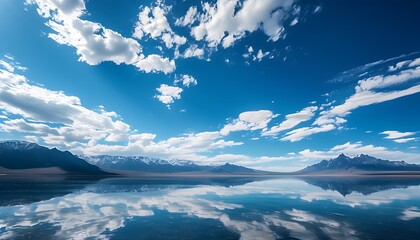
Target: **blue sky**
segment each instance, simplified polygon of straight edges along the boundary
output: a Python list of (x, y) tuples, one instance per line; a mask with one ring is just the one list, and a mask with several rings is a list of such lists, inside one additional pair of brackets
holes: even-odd
[(56, 0), (37, 0), (19, 1), (5, 0), (0, 3), (0, 55), (0, 139), (22, 139), (80, 154), (142, 155), (173, 159), (186, 159), (204, 163), (218, 163), (229, 162), (267, 170), (293, 170), (343, 152), (349, 155), (368, 154), (382, 158), (420, 163), (419, 142), (420, 43), (418, 4), (413, 1), (397, 4), (393, 1), (338, 2), (332, 1), (259, 1), (255, 0), (181, 1), (143, 1), (73, 0), (64, 2)]

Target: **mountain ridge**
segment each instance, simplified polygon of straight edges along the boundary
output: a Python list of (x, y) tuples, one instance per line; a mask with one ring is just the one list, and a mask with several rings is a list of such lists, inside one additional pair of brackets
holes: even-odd
[(338, 157), (328, 160), (323, 160), (320, 162), (309, 166), (303, 169), (296, 172), (297, 173), (310, 173), (333, 172), (339, 173), (342, 172), (360, 172), (389, 171), (420, 171), (420, 165), (415, 164), (411, 164), (404, 161), (396, 161), (384, 160), (373, 157), (368, 155), (362, 154), (358, 155), (354, 157), (349, 157), (342, 153)]
[[(25, 174), (29, 174), (29, 169), (34, 169), (34, 172), (38, 172), (42, 169), (46, 170), (50, 169), (59, 168), (69, 175), (102, 175), (111, 174), (101, 170), (99, 167), (90, 164), (74, 155), (68, 151), (61, 151), (56, 148), (49, 148), (38, 145), (39, 144), (23, 141), (0, 141), (0, 167), (6, 172), (19, 172), (19, 170), (25, 170)], [(51, 172), (51, 174), (57, 174), (57, 172)]]
[(110, 170), (129, 171), (156, 173), (181, 173), (196, 172), (194, 173), (204, 172), (218, 174), (249, 174), (264, 173), (261, 171), (228, 163), (220, 165), (200, 165), (188, 160), (166, 160), (158, 158), (153, 158), (141, 156), (112, 156), (108, 155), (88, 156), (81, 155), (80, 157), (90, 163), (98, 166), (104, 169)]

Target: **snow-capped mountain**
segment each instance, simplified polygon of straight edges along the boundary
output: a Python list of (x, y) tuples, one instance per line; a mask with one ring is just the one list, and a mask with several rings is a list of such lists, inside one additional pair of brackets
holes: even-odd
[(157, 158), (152, 158), (140, 156), (117, 156), (102, 155), (93, 157), (85, 156), (78, 156), (83, 159), (84, 159), (88, 162), (97, 166), (103, 169), (122, 171), (153, 172), (151, 173), (169, 173), (192, 172), (204, 172), (216, 174), (253, 174), (262, 173), (264, 172), (252, 169), (227, 163), (223, 165), (212, 166), (198, 165), (192, 161), (182, 160), (165, 160)]
[(198, 165), (191, 161), (183, 160), (165, 160), (157, 158), (153, 158), (140, 156), (111, 156), (107, 155), (93, 156), (84, 156), (80, 156), (80, 158), (84, 159), (88, 162), (97, 166), (104, 169), (108, 169), (126, 171), (158, 172), (182, 172), (203, 171), (208, 167)]
[(352, 158), (347, 156), (341, 153), (338, 157), (330, 160), (324, 160), (316, 164), (307, 167), (299, 171), (299, 173), (326, 172), (340, 172), (347, 171), (345, 172), (358, 171), (420, 171), (420, 165), (410, 164), (404, 161), (393, 161), (377, 159), (377, 158), (362, 154), (358, 156)]
[(25, 151), (38, 148), (42, 148), (40, 146), (35, 143), (33, 143), (25, 141), (14, 140), (12, 141), (1, 141), (0, 144), (0, 151), (8, 151), (12, 150), (21, 151)]

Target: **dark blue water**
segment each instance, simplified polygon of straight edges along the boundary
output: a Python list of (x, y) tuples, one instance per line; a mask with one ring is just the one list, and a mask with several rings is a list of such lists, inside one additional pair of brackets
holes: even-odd
[(316, 178), (294, 179), (288, 178), (266, 179), (233, 178), (229, 179), (118, 179), (90, 180), (56, 178), (30, 179), (1, 177), (0, 182), (0, 239), (420, 239), (420, 179), (400, 178)]

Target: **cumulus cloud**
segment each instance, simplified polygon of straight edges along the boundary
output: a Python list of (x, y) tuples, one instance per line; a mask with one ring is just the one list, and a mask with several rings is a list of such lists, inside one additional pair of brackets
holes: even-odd
[[(54, 91), (43, 87), (32, 85), (24, 76), (4, 70), (0, 70), (0, 110), (9, 117), (0, 118), (0, 132), (18, 132), (26, 135), (28, 140), (34, 141), (51, 146), (63, 148), (78, 153), (90, 155), (106, 154), (133, 155), (140, 155), (160, 157), (168, 159), (183, 159), (196, 160), (202, 158), (199, 154), (242, 144), (241, 142), (225, 141), (219, 131), (184, 134), (178, 137), (172, 137), (165, 140), (156, 140), (156, 134), (148, 133), (139, 133), (128, 124), (122, 121), (117, 113), (113, 111), (108, 111), (101, 105), (98, 110), (92, 110), (83, 106), (81, 100), (75, 96), (70, 96), (60, 91)], [(161, 93), (160, 100), (168, 104), (179, 96), (183, 89), (169, 86), (160, 86)], [(170, 99), (165, 99), (166, 95)]]
[[(220, 44), (225, 48), (232, 46), (235, 41), (244, 37), (247, 33), (251, 33), (260, 29), (268, 36), (271, 41), (276, 41), (282, 37), (284, 33), (284, 29), (283, 22), (292, 17), (299, 14), (298, 8), (294, 6), (294, 0), (283, 1), (271, 0), (266, 1), (250, 0), (241, 1), (237, 0), (219, 0), (213, 4), (206, 2), (202, 3), (202, 13), (197, 14), (197, 17), (191, 13), (195, 10), (189, 10), (192, 21), (187, 21), (187, 25), (197, 18), (200, 24), (191, 27), (191, 33), (194, 38), (199, 41), (203, 40), (207, 42), (210, 47), (216, 47)], [(179, 21), (180, 23), (185, 21)]]
[(160, 56), (155, 54), (151, 54), (144, 58), (142, 58), (135, 63), (133, 64), (140, 69), (141, 69), (147, 73), (152, 72), (156, 72), (160, 71), (166, 73), (164, 74), (170, 73), (174, 71), (176, 67), (175, 62), (174, 60), (169, 60), (169, 58), (163, 58)]
[(184, 53), (175, 52), (175, 57), (187, 58), (191, 58), (196, 57), (200, 59), (202, 59), (204, 56), (205, 52), (203, 48), (199, 48), (197, 45), (193, 44), (192, 43), (184, 52)]
[(156, 98), (161, 102), (167, 105), (168, 108), (170, 108), (170, 104), (174, 103), (174, 100), (179, 99), (181, 99), (181, 94), (183, 91), (183, 89), (175, 86), (170, 86), (166, 84), (161, 84), (160, 87), (156, 89), (159, 93), (154, 97)]
[(278, 116), (277, 114), (273, 114), (273, 112), (268, 110), (261, 110), (257, 111), (252, 111), (244, 112), (239, 115), (239, 118), (235, 119), (230, 123), (224, 126), (220, 131), (221, 135), (228, 135), (230, 132), (246, 130), (254, 131), (263, 129), (262, 130), (266, 129), (269, 122), (274, 118)]
[(181, 74), (180, 77), (175, 79), (174, 84), (176, 84), (180, 82), (181, 84), (187, 87), (189, 87), (191, 85), (197, 85), (197, 80), (192, 76), (185, 74)]
[(136, 39), (141, 39), (145, 36), (149, 36), (153, 39), (161, 39), (165, 44), (166, 48), (172, 48), (174, 45), (179, 46), (185, 44), (187, 40), (186, 38), (175, 34), (170, 26), (166, 16), (171, 7), (160, 4), (152, 8), (146, 7), (139, 13), (138, 18), (133, 35)]
[[(181, 94), (184, 90), (180, 87), (176, 86), (170, 86), (166, 84), (162, 84), (159, 88), (156, 89), (159, 93), (155, 95), (155, 99), (156, 97), (160, 102), (165, 103), (169, 110), (170, 109), (170, 105), (176, 100), (181, 99)], [(174, 85), (176, 85), (179, 83), (186, 87), (190, 87), (192, 85), (197, 85), (197, 80), (192, 76), (185, 74), (181, 74), (179, 77), (175, 75)]]
[(124, 37), (119, 33), (110, 29), (106, 28), (99, 23), (81, 19), (87, 12), (84, 0), (64, 1), (42, 0), (27, 0), (28, 4), (36, 4), (39, 15), (48, 20), (45, 24), (54, 32), (48, 34), (48, 37), (60, 44), (74, 47), (79, 56), (79, 60), (91, 65), (96, 65), (105, 61), (110, 61), (119, 64), (123, 64), (133, 65), (143, 71), (150, 72), (161, 71), (168, 73), (175, 70), (175, 63), (163, 57), (152, 55), (145, 57), (142, 53), (142, 48), (136, 40)]
[[(82, 106), (80, 99), (74, 96), (69, 96), (61, 92), (49, 90), (38, 86), (31, 85), (24, 76), (1, 70), (0, 71), (0, 108), (7, 113), (20, 116), (21, 118), (6, 120), (1, 125), (1, 130), (9, 132), (14, 131), (19, 132), (40, 133), (45, 141), (59, 143), (56, 145), (72, 145), (92, 139), (123, 139), (130, 131), (130, 126), (117, 119), (114, 119), (106, 114), (90, 110)], [(54, 124), (59, 126), (53, 127), (49, 124)]]
[(166, 159), (183, 159), (197, 161), (201, 161), (207, 157), (198, 154), (211, 151), (217, 149), (221, 149), (234, 146), (242, 145), (242, 142), (228, 141), (223, 140), (223, 135), (216, 131), (214, 132), (203, 132), (187, 134), (177, 137), (173, 137), (160, 141), (154, 141), (156, 135), (150, 134), (135, 134), (131, 136), (128, 145), (114, 145), (96, 144), (82, 148), (74, 149), (74, 150), (83, 152), (88, 155), (97, 155), (108, 154), (113, 155), (116, 151), (120, 155), (141, 155), (159, 157)]

